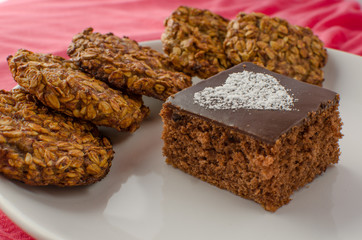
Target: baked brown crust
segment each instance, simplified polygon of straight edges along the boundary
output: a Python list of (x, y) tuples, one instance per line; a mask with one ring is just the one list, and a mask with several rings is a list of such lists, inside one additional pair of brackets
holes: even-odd
[(326, 64), (327, 58), (327, 53), (322, 41), (308, 28), (291, 25), (285, 20), (275, 17), (270, 17), (260, 13), (254, 13), (248, 14), (240, 12), (234, 19), (229, 22), (226, 37), (224, 43), (224, 48), (229, 60), (235, 65), (244, 61), (252, 62), (275, 72), (309, 83), (316, 85), (321, 86), (324, 79), (324, 75), (321, 69)]
[(177, 69), (193, 76), (197, 76), (204, 79), (226, 69), (231, 66), (227, 58), (223, 48), (223, 43), (227, 29), (228, 20), (208, 10), (204, 10), (183, 6), (179, 6), (165, 21), (165, 30), (161, 37), (164, 52), (169, 55), (173, 63)]
[(163, 153), (166, 157), (166, 163), (200, 179), (221, 188), (229, 191), (244, 198), (251, 199), (260, 204), (267, 210), (273, 212), (289, 202), (293, 192), (311, 182), (319, 175), (326, 171), (329, 166), (338, 162), (340, 152), (338, 142), (341, 137), (341, 122), (338, 112), (338, 105), (331, 106), (321, 113), (313, 113), (303, 126), (294, 127), (289, 133), (284, 135), (273, 145), (267, 144), (238, 131), (223, 127), (219, 124), (194, 115), (174, 107), (167, 101), (160, 112), (164, 125), (162, 136), (164, 142)]
[(192, 85), (191, 78), (183, 73), (175, 71), (168, 57), (148, 47), (140, 46), (137, 42), (126, 37), (121, 38), (111, 33), (104, 34), (93, 32), (93, 28), (88, 28), (74, 37), (67, 51), (68, 55), (85, 71), (119, 89), (125, 89), (130, 92), (156, 98), (164, 101), (171, 95)]
[(31, 185), (45, 185), (68, 186), (86, 185), (91, 184), (100, 180), (108, 173), (113, 157), (113, 151), (112, 146), (108, 139), (100, 135), (95, 125), (91, 123), (80, 120), (58, 113), (43, 105), (32, 95), (28, 93), (23, 89), (15, 89), (9, 92), (0, 90), (0, 171), (7, 178), (18, 180)]
[(68, 115), (90, 121), (97, 125), (112, 127), (120, 131), (135, 131), (139, 126), (142, 120), (147, 116), (149, 109), (143, 105), (141, 96), (129, 96), (111, 88), (103, 82), (94, 78), (87, 74), (82, 72), (74, 63), (63, 58), (49, 54), (43, 54), (35, 53), (25, 50), (20, 50), (13, 56), (9, 56), (8, 61), (10, 69), (14, 78), (17, 83), (39, 99), (44, 104), (58, 111)]

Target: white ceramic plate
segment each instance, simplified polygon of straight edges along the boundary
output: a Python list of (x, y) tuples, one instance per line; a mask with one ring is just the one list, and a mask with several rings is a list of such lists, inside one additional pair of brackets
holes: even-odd
[[(110, 173), (104, 180), (91, 186), (74, 188), (32, 187), (0, 177), (0, 205), (2, 210), (16, 223), (35, 238), (42, 239), (88, 239), (108, 239), (136, 240), (151, 239), (163, 240), (206, 239), (304, 239), (361, 239), (362, 233), (362, 124), (362, 57), (334, 50), (328, 48), (329, 60), (325, 69), (326, 75), (325, 87), (337, 91), (341, 96), (340, 112), (344, 123), (343, 132), (345, 136), (340, 142), (342, 152), (339, 164), (329, 168), (327, 172), (306, 187), (295, 193), (291, 202), (274, 213), (267, 212), (256, 203), (239, 197), (194, 178), (164, 163), (161, 138), (162, 124), (159, 114), (161, 102), (147, 98), (145, 103), (151, 108), (152, 114), (134, 134), (121, 133), (108, 129), (102, 129), (113, 141), (116, 153)], [(143, 43), (161, 51), (160, 40)]]

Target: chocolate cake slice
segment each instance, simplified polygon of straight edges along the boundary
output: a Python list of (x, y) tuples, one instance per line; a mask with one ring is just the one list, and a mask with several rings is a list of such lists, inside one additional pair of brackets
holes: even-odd
[(163, 151), (167, 163), (209, 183), (261, 204), (267, 210), (273, 212), (290, 201), (290, 197), (294, 191), (304, 186), (326, 170), (328, 166), (338, 162), (340, 153), (338, 141), (342, 137), (341, 130), (342, 123), (338, 111), (339, 95), (329, 90), (293, 79), (270, 71), (251, 63), (242, 63), (212, 77), (176, 94), (164, 103), (161, 114), (164, 124), (162, 137), (164, 141)]

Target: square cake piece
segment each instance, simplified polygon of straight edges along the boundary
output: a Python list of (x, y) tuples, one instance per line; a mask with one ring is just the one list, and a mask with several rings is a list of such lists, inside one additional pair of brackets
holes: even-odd
[(338, 162), (340, 153), (338, 141), (342, 137), (341, 130), (342, 123), (338, 111), (339, 97), (337, 93), (272, 72), (251, 63), (242, 63), (180, 92), (169, 98), (164, 104), (160, 114), (164, 123), (162, 138), (164, 142), (163, 152), (166, 157), (166, 162), (183, 171), (220, 188), (228, 190), (242, 197), (253, 200), (261, 205), (267, 210), (273, 212), (290, 201), (290, 197), (294, 191), (304, 186), (326, 170), (329, 165)]

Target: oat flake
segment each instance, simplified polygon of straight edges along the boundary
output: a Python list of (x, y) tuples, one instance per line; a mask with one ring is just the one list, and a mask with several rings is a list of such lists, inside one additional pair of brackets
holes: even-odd
[(275, 110), (282, 110), (289, 111), (293, 110), (295, 100), (292, 96), (288, 94), (287, 90), (279, 83), (277, 79), (270, 75), (261, 73), (255, 73), (247, 71), (235, 73), (230, 74), (223, 85), (214, 88), (208, 87), (194, 94), (194, 102), (208, 109), (229, 109), (234, 110), (242, 108), (246, 109)]

